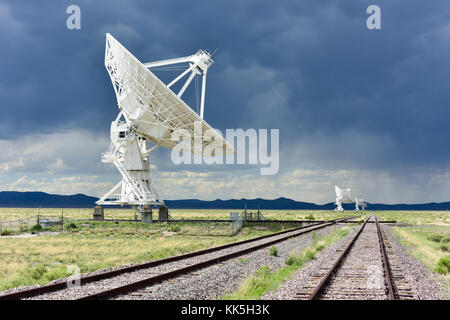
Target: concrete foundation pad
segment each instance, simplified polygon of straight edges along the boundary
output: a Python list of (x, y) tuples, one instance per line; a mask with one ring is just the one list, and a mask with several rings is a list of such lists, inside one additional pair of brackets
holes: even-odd
[(96, 221), (103, 221), (104, 219), (104, 208), (102, 206), (98, 205), (94, 207), (93, 219)]
[(151, 223), (153, 222), (152, 217), (152, 208), (149, 206), (145, 206), (142, 212), (142, 222), (145, 223)]
[(159, 215), (158, 217), (159, 221), (165, 221), (169, 220), (168, 206), (161, 206), (159, 209)]

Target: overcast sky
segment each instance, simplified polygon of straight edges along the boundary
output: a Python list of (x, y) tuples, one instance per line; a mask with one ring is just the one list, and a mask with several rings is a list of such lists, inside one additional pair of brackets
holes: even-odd
[[(228, 128), (280, 129), (280, 170), (276, 176), (260, 176), (258, 166), (176, 166), (171, 163), (170, 151), (160, 148), (152, 154), (153, 176), (156, 188), (164, 199), (196, 198), (209, 199), (289, 197), (296, 200), (323, 203), (334, 201), (334, 185), (352, 188), (352, 194), (372, 202), (397, 203), (413, 203), (450, 200), (450, 89), (450, 1), (393, 0), (253, 1), (167, 1), (62, 1), (0, 0), (0, 103), (1, 107), (0, 148), (0, 190), (34, 190), (65, 194), (82, 193), (99, 197), (121, 179), (114, 167), (100, 163), (101, 153), (108, 147), (110, 122), (115, 119), (118, 111), (112, 86), (104, 65), (105, 33), (109, 32), (143, 62), (189, 55), (201, 48), (213, 51), (218, 48), (208, 75), (205, 118), (212, 126), (221, 130)], [(370, 30), (366, 28), (367, 6), (377, 4), (381, 9), (381, 30)], [(81, 7), (81, 30), (68, 30), (66, 7), (75, 3)]]

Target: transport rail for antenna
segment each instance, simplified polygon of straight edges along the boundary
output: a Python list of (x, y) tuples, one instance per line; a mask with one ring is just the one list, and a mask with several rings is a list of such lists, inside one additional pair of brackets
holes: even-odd
[[(146, 63), (142, 63), (135, 57), (110, 34), (106, 34), (105, 65), (112, 82), (120, 111), (116, 119), (112, 122), (110, 131), (111, 143), (107, 151), (102, 154), (102, 162), (113, 163), (122, 176), (122, 180), (95, 203), (99, 205), (130, 205), (140, 212), (151, 212), (151, 206), (164, 206), (164, 202), (154, 189), (150, 175), (150, 154), (159, 146), (171, 149), (179, 142), (172, 139), (172, 133), (178, 130), (183, 130), (194, 137), (194, 123), (201, 123), (202, 133), (200, 150), (194, 146), (191, 150), (193, 154), (203, 156), (202, 150), (209, 146), (226, 154), (234, 152), (234, 148), (203, 120), (207, 69), (214, 63), (209, 53), (200, 49), (195, 55), (179, 58)], [(181, 98), (183, 94), (196, 75), (202, 76), (201, 101), (199, 115), (190, 108)], [(172, 81), (166, 85), (149, 70), (149, 69), (181, 63), (189, 63), (188, 67)], [(189, 73), (191, 73), (178, 93), (173, 92), (170, 88)], [(153, 146), (149, 149), (148, 142), (152, 142)]]
[(337, 208), (333, 209), (336, 211), (344, 211), (343, 206), (342, 208), (342, 203), (351, 203), (355, 202), (351, 199), (350, 193), (351, 189), (341, 189), (337, 186), (335, 186), (336, 200), (336, 202)]

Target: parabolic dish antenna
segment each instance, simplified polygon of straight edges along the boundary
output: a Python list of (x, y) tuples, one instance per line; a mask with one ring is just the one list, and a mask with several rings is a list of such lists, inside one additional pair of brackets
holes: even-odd
[[(142, 212), (142, 207), (151, 205), (160, 206), (165, 205), (153, 188), (150, 176), (150, 153), (159, 146), (171, 149), (179, 142), (172, 139), (172, 133), (181, 130), (189, 134), (193, 142), (195, 136), (200, 142), (200, 146), (192, 146), (191, 151), (194, 155), (203, 156), (202, 152), (207, 146), (209, 150), (215, 150), (215, 155), (234, 153), (234, 148), (203, 120), (207, 69), (213, 64), (210, 53), (202, 50), (191, 56), (147, 63), (143, 64), (135, 57), (110, 34), (106, 34), (105, 65), (112, 82), (120, 111), (115, 121), (111, 122), (111, 143), (106, 153), (102, 154), (102, 162), (113, 163), (122, 175), (122, 180), (96, 203), (102, 205), (130, 205)], [(180, 98), (196, 75), (202, 76), (200, 115), (194, 111)], [(172, 81), (166, 85), (148, 69), (151, 68), (179, 64), (188, 64), (185, 70)], [(178, 93), (172, 91), (171, 86), (189, 74), (188, 78)], [(154, 146), (148, 150), (147, 141), (153, 142)]]
[(342, 208), (342, 203), (351, 203), (355, 202), (351, 199), (350, 193), (351, 189), (341, 189), (337, 186), (335, 186), (336, 200), (336, 202), (337, 208), (333, 209), (336, 211), (344, 211), (343, 206)]
[(366, 206), (367, 208), (367, 203), (361, 198), (355, 198), (355, 210), (357, 211), (361, 210), (365, 210)]

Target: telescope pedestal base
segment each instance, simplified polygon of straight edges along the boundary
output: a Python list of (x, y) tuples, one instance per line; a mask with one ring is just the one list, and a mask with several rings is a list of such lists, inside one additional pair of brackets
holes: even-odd
[(168, 207), (164, 205), (160, 207), (159, 210), (158, 220), (161, 221), (167, 221), (169, 220)]
[(96, 221), (103, 221), (104, 219), (104, 208), (102, 206), (98, 205), (94, 207), (93, 219)]
[(152, 217), (152, 208), (149, 206), (145, 206), (143, 210), (142, 211), (142, 222), (145, 223), (151, 223), (153, 222)]

